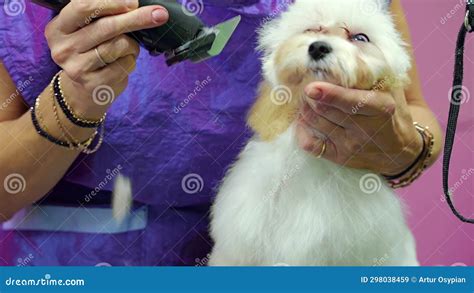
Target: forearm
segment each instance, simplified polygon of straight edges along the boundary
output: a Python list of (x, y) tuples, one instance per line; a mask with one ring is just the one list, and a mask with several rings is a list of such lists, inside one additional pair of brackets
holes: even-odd
[(440, 155), (442, 147), (443, 134), (434, 113), (430, 109), (423, 97), (415, 56), (412, 48), (411, 47), (412, 41), (408, 24), (400, 0), (394, 0), (392, 3), (391, 9), (394, 15), (396, 24), (407, 44), (410, 44), (410, 52), (413, 62), (412, 67), (409, 73), (411, 82), (405, 93), (410, 112), (414, 121), (419, 123), (423, 126), (428, 127), (434, 136), (434, 141), (433, 154), (431, 158), (430, 165), (434, 163)]
[[(138, 1), (107, 1), (103, 4), (92, 0), (90, 5), (78, 5), (76, 1), (69, 4), (46, 26), (45, 35), (53, 60), (63, 71), (61, 84), (65, 95), (65, 99), (75, 114), (84, 120), (93, 121), (100, 121), (113, 100), (106, 104), (94, 102), (94, 92), (101, 86), (107, 86), (113, 98), (119, 96), (127, 86), (129, 74), (134, 70), (140, 49), (138, 43), (124, 33), (157, 27), (166, 23), (168, 19), (168, 13), (162, 6), (150, 5), (138, 8)], [(57, 146), (39, 135), (31, 121), (31, 114), (26, 109), (21, 97), (17, 97), (8, 104), (8, 113), (0, 111), (0, 157), (0, 181), (12, 174), (19, 174), (26, 180), (26, 188), (13, 195), (0, 187), (0, 206), (1, 220), (10, 217), (17, 211), (43, 197), (63, 176), (80, 152)], [(53, 137), (71, 145), (77, 145), (79, 150), (84, 145), (88, 145), (96, 129), (82, 128), (75, 126), (66, 119), (60, 108), (55, 109), (59, 117), (54, 116), (53, 97), (49, 88), (42, 93), (37, 113), (45, 131)], [(13, 82), (3, 66), (0, 67), (0, 104), (16, 90)], [(85, 26), (83, 20), (93, 14), (94, 21)], [(68, 134), (66, 139), (62, 133)]]
[[(25, 183), (24, 188), (18, 188), (12, 191), (7, 188), (0, 188), (0, 222), (8, 219), (18, 210), (39, 200), (59, 182), (78, 155), (79, 151), (70, 149), (55, 145), (39, 135), (33, 125), (31, 118), (31, 112), (27, 111), (20, 118), (8, 121), (0, 122), (0, 141), (4, 142), (0, 154), (0, 178), (4, 179), (11, 174), (18, 174), (23, 178)], [(41, 124), (52, 136), (60, 138), (62, 134), (53, 112), (53, 97), (48, 87), (40, 96), (41, 102), (36, 114), (43, 116)], [(67, 121), (58, 107), (58, 117), (69, 133), (82, 142), (92, 135), (95, 130), (76, 127)], [(5, 185), (9, 184), (5, 180)]]
[(417, 122), (423, 126), (428, 127), (430, 132), (433, 134), (434, 138), (433, 154), (429, 162), (430, 167), (434, 163), (440, 156), (443, 145), (443, 138), (444, 136), (438, 121), (436, 117), (432, 111), (431, 111), (427, 105), (413, 104), (413, 103), (408, 105), (414, 122)]

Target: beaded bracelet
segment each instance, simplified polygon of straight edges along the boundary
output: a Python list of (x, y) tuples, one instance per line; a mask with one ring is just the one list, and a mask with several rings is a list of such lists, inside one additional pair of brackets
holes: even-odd
[(94, 121), (83, 119), (78, 117), (73, 111), (70, 106), (67, 102), (64, 96), (61, 86), (61, 79), (60, 75), (61, 71), (53, 77), (53, 92), (55, 97), (58, 104), (69, 121), (70, 121), (77, 126), (84, 128), (97, 128), (105, 121), (106, 115), (103, 116), (100, 120)]
[(39, 106), (40, 100), (39, 95), (36, 100), (35, 105), (31, 107), (30, 111), (31, 113), (32, 122), (34, 126), (37, 133), (44, 138), (53, 143), (59, 146), (67, 148), (76, 147), (78, 146), (76, 145), (77, 146), (72, 145), (68, 142), (60, 140), (51, 135), (46, 131), (42, 127), (39, 122), (36, 114), (36, 110)]
[(408, 186), (421, 176), (427, 167), (433, 153), (434, 141), (435, 143), (434, 137), (427, 127), (424, 127), (417, 123), (415, 121), (414, 126), (421, 136), (423, 140), (423, 148), (421, 153), (414, 163), (410, 167), (400, 174), (395, 176), (384, 176), (391, 188), (402, 188)]
[[(78, 146), (73, 148), (79, 150), (85, 154), (92, 154), (98, 151), (103, 143), (103, 139), (105, 131), (105, 126), (102, 122), (98, 130), (96, 130), (94, 134), (87, 141), (83, 143), (78, 142), (78, 141), (66, 128), (61, 121), (59, 117), (55, 99), (53, 97), (53, 113), (57, 124), (62, 132), (63, 136), (67, 137), (68, 141), (72, 142), (71, 145), (76, 145)], [(90, 147), (98, 133), (99, 137), (97, 144), (91, 149)], [(51, 93), (53, 90), (51, 87)], [(52, 83), (51, 86), (52, 88)]]
[[(104, 122), (100, 124), (100, 130), (96, 131), (87, 141), (81, 143), (76, 141), (66, 128), (62, 123), (59, 117), (54, 96), (53, 97), (53, 111), (55, 119), (62, 133), (61, 133), (63, 138), (66, 138), (66, 141), (61, 140), (51, 135), (48, 130), (42, 117), (41, 113), (37, 112), (37, 109), (39, 109), (40, 103), (40, 96), (38, 96), (34, 105), (30, 108), (31, 112), (32, 122), (34, 126), (37, 133), (44, 138), (53, 143), (59, 146), (71, 149), (72, 150), (79, 150), (83, 153), (88, 154), (96, 153), (102, 144), (105, 130)], [(94, 148), (90, 148), (90, 147), (98, 133), (100, 133), (98, 141)], [(54, 78), (50, 84), (51, 88), (50, 89), (53, 94), (54, 92), (53, 88), (54, 82)]]

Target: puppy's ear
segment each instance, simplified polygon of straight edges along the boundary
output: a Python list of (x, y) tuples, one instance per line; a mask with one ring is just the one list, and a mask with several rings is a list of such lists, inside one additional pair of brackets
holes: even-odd
[(297, 93), (288, 87), (284, 86), (273, 86), (269, 81), (263, 81), (260, 86), (258, 99), (251, 110), (248, 117), (248, 126), (264, 141), (271, 141), (287, 130), (296, 117), (298, 109), (298, 104)]

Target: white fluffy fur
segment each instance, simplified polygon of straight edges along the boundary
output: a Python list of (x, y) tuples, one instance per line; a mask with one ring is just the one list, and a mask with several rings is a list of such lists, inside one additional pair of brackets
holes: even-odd
[(120, 174), (119, 174), (116, 179), (114, 183), (112, 203), (113, 215), (114, 219), (119, 223), (123, 222), (130, 213), (132, 202), (132, 188), (130, 179)]
[(272, 265), (283, 263), (290, 265), (417, 265), (414, 240), (404, 221), (401, 205), (398, 199), (388, 187), (382, 185), (380, 191), (374, 194), (363, 193), (359, 186), (362, 177), (368, 173), (339, 166), (325, 160), (319, 160), (299, 149), (295, 140), (294, 127), (292, 127), (271, 144), (254, 140), (249, 143), (224, 181), (212, 211), (212, 234), (215, 244), (210, 261), (210, 265)]
[[(327, 27), (345, 24), (355, 32), (362, 32), (370, 36), (372, 43), (376, 44), (380, 51), (390, 53), (384, 55), (386, 61), (389, 66), (401, 79), (405, 78), (411, 63), (406, 51), (402, 40), (395, 27), (383, 0), (298, 0), (295, 4), (291, 5), (288, 11), (282, 14), (279, 18), (264, 25), (260, 32), (259, 48), (263, 53), (263, 70), (266, 79), (276, 85), (280, 83), (275, 76), (275, 65), (272, 59), (273, 55), (282, 44), (288, 41), (291, 37), (299, 34), (306, 29), (320, 26)], [(302, 62), (306, 61), (307, 54), (293, 54), (288, 57), (288, 62)], [(362, 58), (367, 62), (375, 66), (379, 62), (370, 54), (363, 54)], [(337, 59), (347, 62), (346, 56), (351, 53), (351, 47), (345, 46), (346, 50)], [(353, 76), (354, 67), (348, 67), (349, 71), (347, 77)], [(336, 60), (330, 65), (335, 66), (340, 65)], [(308, 48), (302, 48), (305, 52)], [(307, 41), (314, 42), (315, 39)]]
[[(211, 234), (215, 243), (209, 265), (273, 265), (277, 264), (304, 265), (418, 265), (414, 239), (405, 222), (401, 203), (393, 191), (384, 184), (382, 178), (376, 177), (379, 190), (373, 194), (364, 193), (360, 185), (368, 171), (350, 169), (313, 156), (299, 149), (295, 136), (294, 124), (272, 142), (261, 141), (256, 135), (247, 145), (223, 182), (212, 210)], [(369, 16), (362, 15), (365, 5), (372, 5), (374, 0), (298, 0), (289, 10), (277, 19), (267, 24), (261, 31), (260, 48), (263, 52), (264, 74), (266, 80), (276, 85), (280, 83), (277, 74), (278, 70), (274, 55), (280, 46), (306, 29), (318, 26), (332, 26), (337, 23), (345, 23), (348, 27), (367, 34), (381, 51), (386, 63), (396, 75), (405, 76), (411, 63), (389, 15), (381, 9)], [(333, 56), (327, 66), (340, 66), (346, 74), (347, 85), (351, 84), (352, 75), (357, 71), (350, 57), (359, 49), (335, 39), (327, 39), (331, 44), (352, 53)], [(369, 52), (358, 52), (376, 75), (381, 62)], [(308, 62), (307, 46), (291, 55), (289, 63)]]

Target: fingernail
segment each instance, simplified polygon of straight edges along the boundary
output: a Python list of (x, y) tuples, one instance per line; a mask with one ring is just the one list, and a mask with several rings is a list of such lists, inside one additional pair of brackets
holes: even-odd
[(318, 100), (321, 98), (322, 94), (320, 90), (316, 88), (308, 88), (310, 89), (306, 89), (306, 93), (308, 96), (309, 97), (313, 99)]
[(153, 21), (156, 23), (162, 23), (166, 21), (167, 21), (168, 17), (168, 12), (164, 9), (159, 8), (154, 10), (153, 9), (152, 15)]

